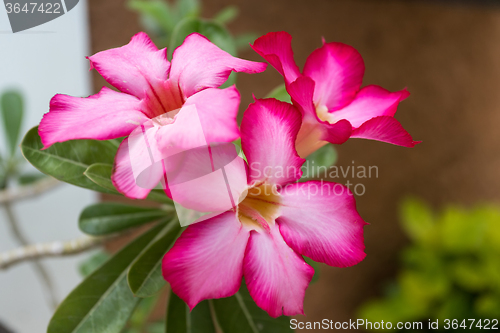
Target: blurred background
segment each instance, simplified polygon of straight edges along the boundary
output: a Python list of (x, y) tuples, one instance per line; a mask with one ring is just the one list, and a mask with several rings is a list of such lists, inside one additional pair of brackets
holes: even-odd
[[(268, 32), (284, 30), (292, 35), (296, 62), (302, 67), (308, 55), (321, 44), (321, 38), (351, 44), (362, 54), (366, 67), (364, 85), (376, 84), (394, 91), (407, 87), (412, 95), (400, 105), (396, 117), (420, 144), (412, 149), (366, 140), (350, 140), (337, 148), (337, 166), (378, 166), (378, 177), (332, 179), (338, 182), (362, 183), (367, 191), (356, 199), (359, 213), (370, 225), (365, 228), (366, 260), (353, 267), (340, 269), (321, 265), (320, 279), (309, 287), (305, 300), (305, 316), (296, 317), (301, 321), (347, 321), (363, 316), (376, 320), (424, 320), (428, 318), (499, 318), (500, 312), (499, 223), (497, 206), (500, 198), (500, 92), (500, 6), (494, 1), (484, 1), (282, 0), (202, 0), (201, 16), (211, 18), (228, 6), (235, 6), (240, 13), (227, 27), (236, 36), (249, 33), (259, 36)], [(106, 83), (95, 71), (89, 72), (86, 56), (102, 50), (127, 44), (133, 34), (148, 28), (151, 33), (156, 28), (126, 0), (89, 0), (80, 2), (76, 8), (62, 17), (37, 28), (13, 35), (10, 30), (4, 9), (0, 8), (0, 91), (18, 88), (25, 98), (25, 117), (21, 133), (38, 123), (55, 92), (83, 97), (96, 92)], [(82, 207), (100, 198), (86, 190), (61, 185), (46, 195), (14, 206), (23, 229), (33, 242), (78, 237), (77, 217)], [(0, 272), (0, 322), (15, 332), (43, 332), (51, 313), (30, 264), (25, 263)], [(252, 100), (252, 92), (259, 99), (283, 82), (282, 77), (270, 66), (267, 71), (258, 75), (238, 75), (237, 85), (242, 96), (241, 113)], [(78, 281), (77, 263), (81, 258), (72, 258), (46, 260), (61, 300)], [(15, 248), (4, 215), (0, 215), (0, 251)], [(243, 58), (260, 61), (260, 57), (247, 47), (237, 54)], [(406, 312), (396, 311), (402, 308), (411, 308)], [(163, 42), (158, 34), (156, 41)]]

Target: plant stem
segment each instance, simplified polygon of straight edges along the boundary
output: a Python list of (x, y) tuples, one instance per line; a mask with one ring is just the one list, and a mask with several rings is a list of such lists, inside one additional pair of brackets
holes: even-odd
[(44, 243), (33, 244), (2, 253), (0, 253), (0, 270), (6, 269), (12, 265), (28, 260), (32, 260), (47, 257), (58, 257), (71, 255), (81, 253), (96, 248), (104, 243), (114, 239), (119, 236), (113, 235), (114, 236), (100, 237), (88, 237), (86, 236), (67, 241), (56, 241)]
[[(57, 307), (58, 303), (53, 284), (48, 272), (42, 263), (35, 259), (33, 262), (33, 266), (35, 270), (42, 282), (45, 286), (48, 298), (49, 305), (54, 309)], [(4, 202), (3, 205), (4, 206), (11, 231), (14, 237), (21, 245), (26, 246), (30, 244), (19, 228), (19, 224), (9, 202)]]

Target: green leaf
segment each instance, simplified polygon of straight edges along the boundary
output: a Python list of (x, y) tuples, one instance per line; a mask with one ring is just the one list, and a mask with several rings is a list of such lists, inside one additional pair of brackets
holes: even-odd
[(173, 333), (215, 333), (215, 329), (210, 310), (209, 304), (207, 300), (201, 302), (191, 311), (184, 301), (172, 292), (171, 291), (167, 311), (166, 332)]
[(130, 228), (154, 221), (173, 214), (162, 209), (138, 207), (117, 203), (98, 203), (85, 208), (80, 215), (79, 220), (79, 228), (83, 232), (94, 236), (112, 234)]
[(87, 259), (81, 263), (79, 265), (79, 270), (80, 274), (84, 277), (86, 277), (92, 273), (97, 269), (103, 264), (111, 258), (110, 254), (104, 251), (99, 251), (91, 256)]
[(315, 283), (319, 279), (320, 271), (320, 263), (314, 261), (310, 258), (308, 257), (304, 257), (305, 261), (314, 269), (314, 274), (312, 278), (311, 283)]
[(239, 14), (239, 10), (237, 6), (228, 6), (224, 8), (218, 13), (213, 17), (213, 20), (222, 24), (226, 24), (233, 21)]
[(178, 18), (177, 22), (178, 22), (183, 19), (188, 18), (198, 18), (201, 11), (201, 5), (199, 0), (177, 0), (176, 7), (176, 17)]
[(400, 214), (403, 227), (409, 237), (414, 241), (427, 243), (433, 238), (437, 236), (434, 219), (435, 221), (434, 215), (429, 206), (419, 199), (408, 198), (401, 204)]
[(290, 317), (282, 316), (275, 319), (271, 317), (263, 310), (257, 306), (251, 297), (244, 283), (243, 282), (239, 291), (233, 296), (228, 298), (216, 299), (212, 301), (217, 320), (224, 333), (271, 333), (294, 332), (290, 327)]
[(163, 257), (173, 245), (175, 241), (181, 232), (181, 228), (177, 218), (174, 218), (162, 231), (156, 238), (134, 262), (131, 267), (128, 273), (128, 282), (131, 289), (134, 294), (139, 297), (150, 297), (160, 291), (166, 283), (162, 275), (162, 261)]
[(41, 173), (31, 173), (29, 174), (24, 174), (18, 177), (18, 183), (21, 185), (29, 185), (34, 183), (46, 177), (47, 176)]
[(306, 157), (306, 162), (302, 165), (303, 175), (300, 181), (306, 181), (310, 179), (318, 178), (328, 171), (329, 168), (336, 162), (337, 158), (337, 154), (335, 149), (332, 144), (327, 144)]
[(96, 191), (107, 193), (113, 193), (113, 191), (108, 190), (96, 184), (83, 174), (91, 164), (98, 163), (103, 163), (112, 164), (117, 148), (113, 142), (92, 140), (73, 140), (54, 144), (47, 149), (41, 150), (43, 145), (38, 134), (38, 127), (35, 127), (27, 132), (21, 144), (21, 149), (24, 156), (28, 161), (40, 171), (57, 179), (77, 186)]
[(323, 166), (328, 168), (333, 165), (334, 165), (337, 159), (337, 154), (335, 149), (332, 144), (327, 144), (320, 148), (308, 156), (306, 159), (314, 162), (313, 165), (317, 166)]
[(149, 19), (150, 19), (157, 25), (166, 33), (171, 33), (175, 26), (176, 22), (176, 18), (172, 10), (167, 2), (163, 1), (150, 1), (136, 0), (132, 0), (127, 3), (129, 8), (138, 12)]
[[(122, 195), (116, 189), (112, 183), (111, 178), (113, 166), (110, 164), (96, 163), (91, 165), (85, 170), (84, 175), (96, 184), (100, 186), (109, 191), (113, 194)], [(153, 189), (148, 196), (147, 199), (161, 203), (172, 204), (172, 200), (167, 197), (165, 193), (161, 190)]]
[(242, 33), (244, 34), (237, 35), (235, 38), (235, 44), (238, 50), (242, 51), (248, 49), (249, 49), (250, 45), (249, 44), (254, 42), (259, 36), (257, 34), (253, 33)]
[(18, 92), (12, 91), (8, 91), (3, 94), (0, 101), (3, 121), (7, 142), (8, 142), (11, 156), (15, 154), (22, 122), (24, 109), (22, 96)]
[(226, 28), (217, 22), (204, 20), (196, 18), (187, 18), (178, 23), (178, 24), (175, 28), (170, 41), (169, 54), (171, 55), (174, 49), (180, 45), (188, 35), (194, 32), (198, 32), (208, 38), (211, 42), (232, 55), (236, 55), (236, 46), (233, 38)]
[(138, 302), (139, 298), (134, 297), (127, 284), (126, 274), (131, 263), (141, 252), (165, 225), (159, 224), (131, 242), (96, 271), (86, 278), (80, 285), (76, 287), (60, 305), (51, 320), (47, 332), (52, 333), (120, 333)]
[(274, 98), (281, 101), (289, 103), (291, 103), (291, 98), (287, 91), (286, 92), (285, 84), (282, 84), (273, 89), (266, 97), (267, 98)]
[(113, 166), (109, 164), (100, 163), (96, 163), (91, 165), (85, 170), (84, 175), (96, 184), (110, 191), (118, 193), (111, 180), (112, 170)]
[(140, 330), (148, 325), (148, 320), (151, 316), (151, 315), (155, 308), (158, 303), (160, 294), (158, 296), (141, 299), (137, 307), (132, 315), (129, 320), (129, 326), (133, 329), (137, 329), (139, 333), (143, 330)]

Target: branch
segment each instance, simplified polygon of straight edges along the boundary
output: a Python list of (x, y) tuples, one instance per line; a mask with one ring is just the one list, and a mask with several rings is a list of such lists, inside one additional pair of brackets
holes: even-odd
[(102, 237), (90, 237), (87, 236), (68, 241), (58, 241), (28, 245), (23, 247), (2, 253), (0, 253), (0, 270), (5, 269), (12, 265), (28, 260), (32, 260), (44, 257), (56, 257), (77, 254), (94, 248), (115, 237), (116, 236)]
[(51, 177), (48, 177), (38, 181), (32, 185), (22, 186), (15, 190), (9, 189), (0, 191), (0, 204), (4, 204), (21, 200), (36, 196), (46, 191), (51, 189), (60, 184), (59, 181)]

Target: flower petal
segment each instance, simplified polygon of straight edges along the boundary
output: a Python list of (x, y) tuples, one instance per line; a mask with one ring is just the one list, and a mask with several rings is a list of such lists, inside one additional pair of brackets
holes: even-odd
[(354, 128), (358, 128), (366, 121), (374, 117), (381, 116), (394, 116), (397, 110), (399, 103), (410, 95), (406, 89), (395, 92), (391, 92), (381, 87), (375, 85), (371, 85), (365, 87), (359, 91), (355, 98), (350, 104), (339, 110), (327, 113), (326, 115), (329, 122), (334, 122), (340, 119), (346, 119), (351, 123)]
[(305, 292), (315, 271), (306, 262), (285, 243), (276, 224), (271, 226), (270, 233), (252, 231), (245, 255), (243, 272), (250, 294), (258, 306), (267, 311), (270, 316), (275, 317), (283, 315), (289, 315), (303, 314), (303, 303)]
[(341, 144), (348, 140), (350, 136), (352, 128), (350, 123), (345, 120), (341, 120), (334, 124), (329, 123), (320, 119), (317, 114), (316, 109), (313, 103), (313, 96), (315, 84), (311, 78), (303, 76), (299, 76), (292, 84), (288, 85), (287, 89), (295, 106), (302, 112), (303, 118), (303, 122), (296, 140), (296, 148), (299, 155), (304, 158), (325, 144), (325, 141), (336, 144)]
[(360, 262), (365, 257), (363, 237), (363, 227), (365, 223), (357, 211), (354, 197), (347, 187), (336, 183), (320, 181), (307, 181), (309, 182), (292, 184), (280, 190), (282, 206), (279, 211), (281, 215), (277, 220), (282, 235), (289, 246), (295, 251), (316, 261), (325, 263), (332, 266), (341, 267), (351, 266)]
[(125, 136), (148, 118), (140, 109), (140, 100), (132, 96), (114, 91), (104, 86), (99, 93), (86, 98), (81, 98), (58, 94), (51, 99), (49, 112), (44, 115), (39, 128), (40, 137), (45, 148), (57, 142), (78, 139), (88, 139), (107, 140)]
[(312, 52), (306, 61), (304, 68), (303, 74), (313, 79), (315, 83), (314, 98), (314, 102), (316, 106), (324, 106), (329, 110), (336, 110), (341, 108), (349, 103), (353, 100), (361, 85), (365, 69), (363, 59), (357, 50), (350, 46), (342, 43), (326, 43), (321, 47)]
[(295, 181), (300, 178), (302, 174), (301, 167), (305, 160), (299, 157), (295, 149), (295, 142), (301, 123), (301, 116), (297, 109), (290, 104), (273, 99), (262, 99), (250, 104), (243, 117), (241, 128), (242, 147), (249, 165), (249, 181), (266, 181), (271, 184), (282, 185)]
[(149, 90), (162, 84), (167, 78), (170, 65), (167, 59), (166, 49), (159, 50), (145, 33), (141, 32), (132, 37), (131, 41), (125, 46), (100, 52), (88, 58), (91, 63), (91, 69), (94, 68), (111, 84), (123, 92), (131, 94), (139, 98), (143, 98)]
[(370, 119), (361, 125), (361, 126), (353, 131), (352, 138), (358, 138), (375, 140), (390, 143), (396, 145), (407, 147), (413, 147), (422, 141), (414, 141), (411, 136), (396, 119), (390, 116), (381, 116)]
[(316, 109), (313, 101), (313, 97), (315, 85), (315, 82), (311, 78), (304, 76), (299, 76), (296, 80), (287, 86), (287, 91), (290, 95), (293, 103), (301, 112), (304, 118), (304, 121), (315, 122), (320, 121), (316, 113)]
[[(157, 186), (159, 182), (163, 180), (165, 171), (163, 164), (163, 156), (157, 140), (157, 134), (160, 128), (155, 120), (149, 120), (139, 126), (126, 138), (122, 141), (115, 158), (112, 177), (111, 178), (116, 189), (126, 196), (133, 199), (144, 199), (151, 190)], [(167, 195), (169, 195), (168, 189), (166, 191)]]
[(266, 69), (267, 64), (244, 60), (234, 57), (219, 48), (205, 37), (197, 33), (193, 33), (186, 37), (182, 45), (175, 50), (173, 54), (170, 76), (171, 81), (178, 84), (186, 97), (188, 97), (201, 90), (207, 88), (216, 88), (223, 84), (227, 79), (231, 71), (250, 73), (260, 73)]
[(234, 85), (225, 89), (208, 88), (193, 95), (186, 100), (185, 105), (196, 105), (206, 140), (210, 143), (221, 142), (230, 142), (236, 140), (240, 135), (236, 119), (240, 101), (240, 94)]
[(292, 36), (286, 32), (280, 31), (282, 32), (271, 32), (257, 39), (251, 47), (255, 51), (267, 61), (285, 78), (285, 82), (288, 84), (292, 82), (300, 75), (300, 71), (294, 60), (293, 51), (291, 45)]
[(244, 159), (238, 156), (235, 146), (231, 143), (221, 144), (222, 145), (203, 146), (185, 151), (168, 157), (165, 161), (167, 179), (172, 199), (184, 207), (199, 212), (216, 212), (220, 213), (235, 208), (240, 198), (247, 188), (247, 179)]
[(163, 259), (162, 267), (164, 279), (169, 282), (174, 293), (186, 302), (192, 310), (200, 301), (207, 299), (228, 297), (237, 292), (241, 284), (243, 259), (249, 236), (249, 231), (243, 228), (233, 211), (229, 211), (205, 221), (194, 224), (188, 227), (177, 240), (172, 248)]

